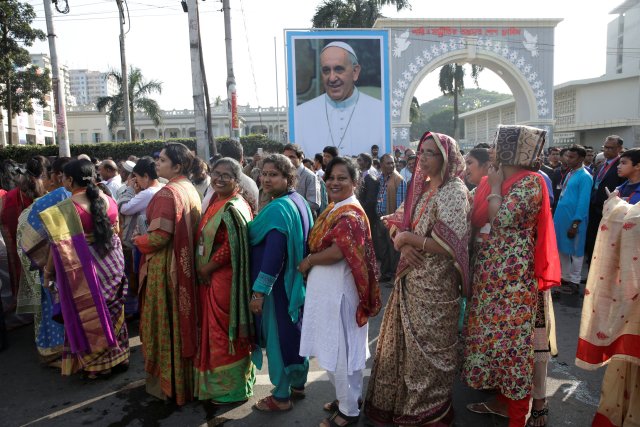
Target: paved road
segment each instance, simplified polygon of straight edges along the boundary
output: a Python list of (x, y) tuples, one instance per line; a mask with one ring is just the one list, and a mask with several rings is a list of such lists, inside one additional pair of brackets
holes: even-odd
[[(155, 400), (145, 393), (143, 364), (136, 322), (130, 328), (132, 350), (131, 367), (127, 372), (116, 374), (106, 380), (87, 381), (78, 377), (62, 378), (57, 371), (39, 365), (33, 342), (33, 331), (31, 325), (10, 332), (11, 347), (0, 354), (0, 426), (125, 426), (316, 426), (326, 414), (322, 409), (322, 403), (334, 400), (333, 390), (326, 375), (312, 360), (307, 389), (307, 398), (296, 403), (292, 411), (280, 414), (263, 414), (251, 409), (254, 402), (269, 394), (271, 387), (265, 367), (258, 375), (255, 396), (243, 405), (221, 408), (199, 402), (191, 403), (181, 408)], [(589, 426), (597, 406), (603, 370), (588, 373), (574, 366), (574, 360), (582, 300), (579, 296), (562, 296), (554, 302), (560, 353), (549, 365), (547, 390), (550, 410), (549, 426)], [(455, 426), (507, 426), (507, 422), (497, 417), (473, 414), (464, 409), (467, 403), (486, 399), (490, 394), (469, 389), (457, 381), (454, 392)], [(372, 320), (369, 333), (371, 352), (374, 353), (382, 315)], [(383, 287), (385, 302), (391, 290)], [(363, 418), (359, 425), (367, 425)]]

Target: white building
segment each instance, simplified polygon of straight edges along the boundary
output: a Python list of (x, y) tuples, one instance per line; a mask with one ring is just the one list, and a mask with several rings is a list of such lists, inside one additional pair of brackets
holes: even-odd
[(119, 91), (118, 85), (115, 77), (109, 75), (105, 72), (86, 70), (88, 69), (69, 69), (70, 83), (70, 92), (76, 99), (77, 105), (94, 105), (99, 97), (117, 95)]
[[(627, 0), (610, 12), (618, 15), (608, 26), (606, 74), (600, 77), (567, 82), (554, 86), (554, 108), (553, 145), (566, 146), (574, 143), (592, 147), (598, 151), (607, 135), (616, 134), (623, 138), (625, 147), (640, 147), (640, 55), (640, 0)], [(492, 140), (498, 123), (511, 124), (520, 123), (513, 98), (512, 99), (459, 115), (465, 124), (465, 142), (468, 147), (480, 142), (487, 142)]]
[[(113, 136), (108, 128), (107, 113), (96, 111), (95, 107), (77, 107), (68, 109), (67, 116), (70, 144), (93, 143), (124, 140), (124, 123), (119, 124)], [(162, 139), (195, 137), (195, 118), (193, 110), (161, 110), (162, 122), (157, 128), (148, 117), (140, 112), (136, 112), (134, 119), (134, 125), (137, 139)], [(261, 133), (274, 140), (286, 141), (287, 117), (286, 108), (282, 107), (254, 108), (247, 106), (238, 106), (242, 136), (252, 133)], [(229, 135), (229, 121), (226, 104), (212, 108), (212, 132), (214, 137)]]

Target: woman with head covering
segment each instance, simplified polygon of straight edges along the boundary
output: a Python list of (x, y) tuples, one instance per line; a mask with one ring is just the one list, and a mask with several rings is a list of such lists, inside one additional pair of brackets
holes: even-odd
[(251, 248), (251, 280), (253, 292), (251, 296), (250, 308), (256, 317), (256, 331), (258, 348), (253, 352), (253, 361), (260, 370), (262, 366), (262, 348), (267, 349), (269, 376), (274, 388), (271, 395), (258, 401), (255, 406), (257, 410), (270, 412), (291, 410), (292, 406), (291, 397), (303, 397), (308, 370), (308, 358), (300, 356), (300, 337), (305, 291), (303, 275), (296, 269), (306, 254), (307, 239), (313, 223), (311, 211), (305, 199), (295, 191), (296, 179), (296, 169), (288, 158), (280, 154), (272, 154), (263, 159), (262, 188), (270, 200), (249, 225), (249, 236)]
[(179, 143), (168, 143), (160, 153), (157, 165), (157, 172), (160, 177), (167, 179), (168, 183), (153, 196), (146, 210), (148, 226), (147, 234), (136, 237), (133, 242), (144, 256), (140, 270), (140, 332), (147, 376), (147, 392), (161, 399), (174, 398), (178, 405), (183, 405), (193, 397), (193, 361), (197, 353), (197, 336), (194, 258), (195, 234), (200, 218), (201, 201), (197, 192), (189, 180), (188, 175), (194, 157), (188, 147)]
[(303, 274), (309, 272), (300, 350), (301, 355), (315, 357), (321, 367), (327, 370), (336, 391), (336, 400), (324, 407), (334, 413), (331, 418), (323, 420), (321, 426), (348, 425), (357, 423), (359, 418), (363, 379), (363, 371), (369, 352), (367, 339), (368, 329), (368, 318), (377, 315), (381, 306), (380, 293), (376, 277), (377, 267), (368, 219), (354, 192), (358, 177), (354, 163), (342, 157), (335, 157), (327, 166), (325, 178), (332, 202), (317, 220), (309, 238), (310, 253), (297, 267)]
[(458, 321), (461, 293), (468, 293), (468, 242), (469, 232), (468, 217), (470, 206), (467, 189), (461, 178), (465, 165), (455, 140), (445, 135), (428, 132), (423, 135), (418, 150), (418, 160), (405, 202), (394, 214), (383, 219), (392, 232), (395, 248), (401, 252), (394, 288), (386, 306), (365, 403), (365, 412), (368, 418), (376, 423), (407, 425), (451, 425), (453, 421), (452, 394), (454, 378), (458, 368)]
[(72, 196), (39, 213), (51, 244), (49, 260), (44, 269), (44, 283), (57, 290), (65, 331), (65, 342), (62, 359), (62, 375), (70, 375), (81, 369), (91, 378), (110, 374), (112, 368), (118, 365), (129, 366), (129, 345), (124, 309), (124, 295), (127, 283), (124, 274), (124, 260), (121, 243), (118, 234), (118, 214), (116, 202), (110, 197), (102, 193), (95, 184), (96, 172), (92, 162), (85, 160), (76, 160), (66, 164), (63, 169), (63, 183)]
[(251, 290), (249, 275), (249, 249), (247, 224), (252, 218), (251, 207), (241, 195), (239, 183), (242, 173), (241, 165), (232, 158), (221, 158), (212, 166), (211, 183), (215, 193), (201, 219), (196, 236), (196, 270), (199, 276), (198, 297), (200, 330), (199, 339), (199, 352), (194, 364), (195, 382), (195, 396), (201, 400), (211, 399), (214, 404), (226, 404), (245, 401), (252, 395), (255, 378), (255, 368), (251, 360), (251, 347), (255, 333), (253, 319), (249, 309)]
[(472, 223), (477, 228), (481, 227), (482, 238), (476, 241), (473, 274), (473, 292), (469, 304), (469, 311), (465, 332), (465, 358), (462, 377), (469, 386), (479, 389), (498, 389), (498, 401), (468, 405), (469, 410), (481, 413), (494, 413), (511, 418), (509, 426), (524, 426), (533, 384), (535, 318), (538, 307), (538, 292), (560, 284), (560, 269), (547, 187), (541, 175), (530, 170), (539, 168), (539, 156), (544, 145), (545, 131), (525, 126), (499, 126), (495, 141), (495, 162), (490, 166), (488, 178), (482, 180), (475, 193)]

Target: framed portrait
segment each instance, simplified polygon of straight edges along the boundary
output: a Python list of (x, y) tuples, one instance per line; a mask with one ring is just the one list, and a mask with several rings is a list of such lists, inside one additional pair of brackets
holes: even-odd
[(380, 154), (391, 151), (390, 98), (388, 43), (388, 30), (323, 30), (295, 31), (285, 31), (287, 59), (288, 109), (289, 140), (300, 145), (308, 157), (321, 152), (325, 146), (337, 146), (340, 155), (357, 155), (362, 152), (370, 152), (371, 145), (378, 145)]

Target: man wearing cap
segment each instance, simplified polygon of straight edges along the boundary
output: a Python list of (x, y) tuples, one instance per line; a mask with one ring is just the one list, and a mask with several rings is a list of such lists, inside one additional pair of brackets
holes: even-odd
[(354, 154), (367, 151), (371, 144), (385, 146), (385, 126), (384, 107), (381, 101), (362, 92), (355, 86), (361, 70), (356, 53), (351, 46), (343, 42), (331, 42), (322, 49), (320, 57), (321, 75), (325, 93), (295, 108), (295, 143), (301, 145), (305, 153), (320, 152), (324, 146), (335, 146), (342, 152)]
[(119, 189), (122, 185), (122, 180), (118, 172), (117, 164), (112, 160), (108, 159), (101, 162), (98, 167), (98, 171), (102, 180), (101, 182), (108, 188), (111, 192), (112, 197), (117, 201), (117, 193)]

